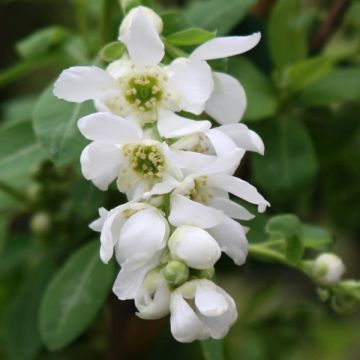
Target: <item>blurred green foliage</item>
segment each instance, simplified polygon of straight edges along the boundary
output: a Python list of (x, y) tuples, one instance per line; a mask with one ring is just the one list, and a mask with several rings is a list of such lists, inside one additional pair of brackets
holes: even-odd
[[(73, 65), (106, 63), (120, 56), (123, 50), (118, 44), (105, 45), (116, 39), (118, 26), (124, 11), (140, 3), (151, 5), (151, 1), (123, 1), (107, 0), (41, 1), (20, 2), (11, 0), (0, 3), (0, 25), (3, 37), (14, 43), (3, 42), (0, 76), (1, 102), (0, 152), (0, 358), (10, 360), (98, 358), (119, 359), (174, 359), (239, 360), (296, 359), (355, 360), (360, 358), (359, 314), (340, 316), (328, 306), (319, 302), (314, 287), (305, 276), (294, 270), (301, 269), (301, 260), (333, 246), (346, 261), (349, 278), (359, 278), (359, 265), (360, 171), (360, 2), (341, 1), (345, 12), (334, 9), (336, 1), (264, 0), (201, 0), (154, 2), (154, 7), (162, 14), (168, 58), (191, 52), (194, 46), (216, 35), (245, 34), (261, 30), (262, 40), (258, 48), (248, 54), (212, 64), (214, 68), (227, 71), (240, 80), (247, 94), (249, 104), (243, 120), (263, 138), (266, 151), (264, 158), (255, 154), (247, 155), (239, 174), (254, 182), (272, 204), (270, 211), (250, 222), (250, 253), (255, 259), (234, 273), (223, 259), (218, 280), (236, 299), (239, 309), (239, 320), (224, 342), (209, 341), (187, 345), (177, 343), (170, 337), (166, 321), (147, 322), (134, 317), (132, 304), (119, 302), (112, 297), (110, 289), (114, 274), (113, 267), (100, 264), (92, 232), (87, 227), (101, 205), (113, 206), (125, 201), (114, 189), (105, 195), (80, 177), (78, 158), (84, 142), (76, 127), (77, 118), (92, 111), (92, 104), (74, 105), (56, 99), (51, 92), (51, 85), (61, 69)], [(331, 296), (335, 309), (346, 310), (360, 298), (360, 283), (345, 280), (329, 292), (319, 292), (323, 301)], [(338, 16), (328, 29), (324, 41), (316, 42), (324, 26), (332, 16)], [(25, 11), (37, 21), (30, 25), (24, 19)], [(16, 30), (8, 24), (6, 18), (11, 18)]]

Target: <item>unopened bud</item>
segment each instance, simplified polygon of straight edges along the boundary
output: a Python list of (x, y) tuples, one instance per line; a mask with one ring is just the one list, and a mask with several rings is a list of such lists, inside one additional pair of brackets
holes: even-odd
[(164, 277), (171, 285), (179, 286), (186, 282), (189, 278), (189, 269), (186, 264), (180, 261), (175, 260), (171, 260), (165, 267), (163, 271)]
[(140, 12), (149, 20), (159, 34), (162, 32), (163, 28), (163, 22), (160, 16), (151, 9), (147, 7), (142, 6), (138, 6), (130, 10), (130, 11), (124, 18), (120, 26), (119, 31), (119, 36), (121, 36), (125, 34), (131, 27), (131, 25), (135, 15), (136, 15)]
[(341, 278), (345, 271), (345, 267), (341, 259), (337, 256), (333, 254), (329, 253), (324, 253), (317, 257), (313, 263), (312, 274), (315, 280), (319, 283), (326, 286), (335, 285)]
[(51, 225), (51, 221), (50, 217), (47, 213), (43, 212), (38, 212), (33, 215), (30, 221), (30, 227), (32, 231), (33, 232), (38, 235), (43, 235), (47, 233), (50, 229)]

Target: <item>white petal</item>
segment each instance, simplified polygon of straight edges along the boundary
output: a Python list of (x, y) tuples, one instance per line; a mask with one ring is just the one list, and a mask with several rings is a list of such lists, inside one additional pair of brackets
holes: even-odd
[(210, 281), (206, 280), (198, 280), (197, 284), (195, 296), (195, 304), (200, 313), (205, 316), (210, 316), (210, 317), (222, 315), (224, 313), (228, 310), (228, 304), (227, 300), (222, 293), (218, 291), (218, 287)]
[(239, 147), (249, 151), (254, 151), (264, 155), (264, 144), (262, 140), (258, 134), (251, 130), (247, 128), (247, 126), (243, 124), (228, 124), (218, 127), (217, 130), (222, 132), (227, 135), (230, 136), (237, 145)]
[(232, 56), (244, 53), (256, 46), (260, 40), (261, 36), (259, 32), (251, 35), (246, 36), (242, 36), (220, 37), (210, 40), (196, 48), (190, 56), (191, 59), (202, 60), (209, 60), (223, 58)]
[(105, 221), (109, 212), (104, 208), (102, 207), (98, 209), (98, 210), (100, 217), (89, 224), (89, 226), (92, 230), (97, 232), (101, 232)]
[(213, 266), (221, 256), (221, 250), (216, 240), (203, 229), (191, 226), (180, 226), (175, 231), (169, 240), (168, 246), (172, 255), (177, 258), (185, 262), (190, 267), (196, 269), (207, 269)]
[(183, 168), (183, 171), (184, 175), (188, 175), (196, 173), (202, 168), (213, 163), (216, 159), (216, 157), (212, 155), (209, 155), (191, 151), (179, 151), (179, 152), (185, 160), (186, 165), (187, 166)]
[(75, 66), (77, 67), (72, 67), (63, 71), (57, 81), (55, 82), (53, 91), (55, 96), (68, 101), (80, 103), (84, 101), (92, 99), (93, 100), (100, 98), (107, 94), (118, 91), (116, 80), (104, 70), (94, 66)]
[(216, 239), (220, 246), (223, 252), (230, 256), (237, 265), (241, 265), (245, 263), (248, 252), (248, 242), (245, 233), (244, 228), (237, 222), (229, 218), (224, 217), (222, 222), (219, 225), (208, 230), (211, 235)]
[(125, 43), (127, 47), (130, 56), (135, 65), (140, 67), (147, 66), (156, 65), (160, 62), (164, 55), (164, 46), (154, 26), (144, 14), (140, 11), (133, 16), (130, 29), (122, 36), (119, 39)]
[(217, 155), (221, 156), (226, 155), (235, 151), (238, 147), (230, 137), (221, 132), (216, 129), (211, 129), (206, 132), (206, 135), (210, 141)]
[(142, 134), (141, 129), (137, 128), (136, 124), (132, 124), (127, 120), (107, 112), (99, 112), (85, 116), (79, 119), (78, 123), (78, 127), (83, 136), (90, 140), (112, 144), (121, 144), (135, 142), (140, 140)]
[(195, 202), (181, 195), (176, 195), (172, 197), (171, 204), (171, 211), (169, 217), (169, 221), (172, 225), (176, 226), (187, 225), (197, 226), (201, 228), (206, 229), (218, 225), (221, 221), (223, 217), (223, 213), (221, 211), (214, 209), (202, 204)]
[(114, 145), (93, 142), (84, 148), (80, 158), (82, 172), (85, 178), (92, 181), (100, 190), (107, 190), (110, 183), (115, 179), (122, 164), (122, 155), (120, 149)]
[(113, 291), (118, 298), (122, 300), (134, 299), (143, 281), (145, 275), (149, 269), (148, 267), (142, 267), (136, 270), (132, 271), (122, 268), (117, 277), (113, 286)]
[(175, 189), (180, 183), (172, 177), (166, 174), (163, 178), (161, 183), (157, 183), (151, 190), (151, 191), (144, 193), (143, 197), (144, 199), (148, 199), (152, 196), (156, 195), (160, 195), (168, 193)]
[(170, 323), (171, 325), (171, 331), (175, 339), (178, 341), (187, 343), (196, 340), (202, 340), (208, 337), (209, 335), (208, 331), (203, 324), (199, 319), (193, 310), (189, 305), (183, 298), (179, 292), (175, 291), (172, 295), (170, 307), (171, 311)]
[(129, 218), (122, 227), (119, 240), (116, 245), (116, 250), (119, 255), (119, 259), (122, 263), (126, 261), (126, 268), (141, 266), (156, 254), (160, 249), (164, 248), (166, 244), (166, 240), (165, 236), (167, 231), (165, 220), (159, 213), (159, 212), (152, 209), (144, 209), (136, 213)]
[(236, 306), (234, 301), (224, 290), (217, 286), (216, 287), (217, 291), (223, 295), (224, 299), (226, 299), (228, 306), (227, 311), (222, 314), (218, 316), (203, 316), (200, 312), (198, 315), (200, 319), (210, 332), (211, 337), (215, 339), (222, 339), (228, 332), (232, 324), (236, 321), (237, 317), (237, 313)]
[(227, 74), (213, 72), (214, 80), (214, 91), (206, 104), (205, 111), (219, 123), (221, 124), (236, 123), (240, 121), (246, 109), (247, 101), (246, 95), (244, 89), (237, 79)]
[(171, 138), (185, 136), (204, 131), (211, 128), (211, 123), (206, 120), (201, 121), (199, 120), (191, 120), (180, 116), (174, 113), (174, 112), (162, 110), (163, 111), (159, 111), (158, 128), (160, 135), (166, 138)]
[(226, 198), (220, 197), (216, 197), (209, 201), (209, 206), (210, 206), (222, 211), (228, 216), (232, 218), (243, 220), (249, 220), (255, 217), (244, 207), (238, 204), (237, 203)]
[(169, 81), (168, 85), (180, 95), (181, 101), (180, 108), (198, 115), (204, 110), (206, 101), (208, 100), (213, 90), (213, 81), (211, 73), (211, 69), (207, 63), (202, 61), (191, 61), (177, 67), (173, 75)]
[(235, 149), (235, 150), (227, 154), (217, 157), (216, 160), (209, 164), (208, 164), (202, 168), (198, 168), (196, 172), (196, 176), (203, 176), (201, 175), (209, 176), (215, 174), (219, 174), (224, 173), (229, 174), (233, 174), (237, 168), (245, 152), (244, 150), (240, 149)]
[(253, 204), (257, 204), (259, 211), (264, 211), (270, 204), (265, 200), (261, 194), (259, 194), (255, 187), (244, 181), (236, 177), (228, 175), (222, 174), (217, 174), (208, 178), (208, 182), (209, 186), (214, 186), (227, 191), (232, 194)]
[(143, 319), (157, 319), (161, 318), (169, 313), (170, 303), (170, 299), (171, 293), (166, 283), (165, 282), (156, 289), (155, 294), (150, 294), (148, 290), (141, 287), (135, 298), (135, 304), (138, 310), (139, 311), (135, 314), (139, 317)]

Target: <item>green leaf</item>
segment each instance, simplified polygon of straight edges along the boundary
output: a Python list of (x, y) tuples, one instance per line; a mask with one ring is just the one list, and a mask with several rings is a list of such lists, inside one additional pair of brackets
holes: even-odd
[(109, 62), (117, 60), (121, 58), (125, 51), (125, 45), (119, 42), (111, 42), (103, 47), (100, 52), (101, 57), (104, 61)]
[(360, 67), (353, 67), (355, 68), (339, 69), (335, 70), (328, 75), (313, 83), (306, 87), (300, 95), (300, 100), (303, 104), (311, 106), (325, 106), (333, 103), (345, 101), (358, 101), (360, 98)]
[(10, 359), (15, 360), (28, 360), (35, 359), (41, 347), (41, 341), (38, 326), (38, 312), (43, 292), (50, 277), (53, 272), (53, 265), (51, 261), (45, 261), (31, 271), (10, 304), (5, 316), (5, 325), (6, 331), (4, 332), (5, 338), (6, 350)]
[(57, 45), (61, 43), (69, 37), (69, 32), (65, 29), (61, 27), (57, 26), (51, 26), (53, 27), (44, 28), (35, 32), (27, 37), (16, 44), (16, 49), (20, 56), (25, 59), (34, 58), (49, 52), (50, 49)]
[(295, 215), (287, 214), (272, 217), (268, 222), (264, 231), (269, 234), (272, 239), (285, 239), (286, 245), (285, 249), (285, 253), (287, 260), (294, 264), (298, 264), (302, 258), (304, 253), (304, 244), (302, 223), (300, 221)]
[(248, 60), (244, 58), (231, 58), (228, 62), (228, 72), (238, 79), (243, 86), (245, 90), (247, 98), (247, 108), (243, 119), (248, 121), (259, 120), (274, 115), (278, 107), (278, 99), (275, 88), (273, 86), (271, 81), (262, 73)]
[(294, 91), (298, 91), (320, 79), (329, 74), (333, 68), (334, 64), (334, 60), (328, 57), (323, 56), (316, 57), (300, 61), (289, 67), (286, 71), (286, 79), (287, 85), (290, 89)]
[(299, 194), (298, 191), (308, 185), (314, 177), (317, 171), (317, 161), (311, 139), (306, 129), (302, 123), (291, 117), (282, 117), (263, 122), (257, 131), (264, 141), (266, 151), (266, 155), (263, 157), (256, 155), (252, 155), (252, 164), (254, 180), (273, 198), (283, 202), (290, 198)]
[(304, 243), (305, 247), (324, 251), (328, 250), (331, 244), (333, 244), (334, 240), (333, 236), (331, 235), (329, 231), (319, 226), (305, 224), (303, 225), (304, 239)]
[(208, 340), (205, 340), (201, 341), (201, 345), (203, 353), (205, 360), (223, 360), (225, 359), (224, 354), (224, 344), (222, 340), (206, 339)]
[(99, 245), (98, 241), (93, 241), (74, 253), (61, 269), (57, 273), (46, 290), (41, 304), (40, 313), (40, 331), (42, 339), (49, 349), (55, 350), (64, 347), (70, 343), (82, 333), (84, 332), (94, 319), (99, 309), (104, 302), (112, 285), (114, 274), (112, 266), (101, 264), (99, 257)]
[(167, 37), (166, 40), (168, 43), (179, 46), (188, 46), (201, 44), (207, 41), (212, 39), (216, 36), (216, 32), (212, 32), (208, 31), (198, 28), (189, 28), (172, 34)]
[(23, 178), (30, 175), (33, 169), (35, 169), (40, 162), (46, 158), (46, 155), (42, 148), (37, 144), (30, 121), (27, 121), (6, 125), (0, 128), (0, 168), (1, 166), (0, 180), (7, 182), (16, 183)]
[(124, 14), (126, 14), (133, 8), (142, 5), (142, 1), (140, 0), (120, 0), (120, 5)]
[(47, 151), (53, 160), (59, 165), (63, 165), (68, 164), (79, 158), (81, 150), (85, 147), (86, 141), (81, 135), (77, 127), (77, 120), (81, 117), (86, 115), (94, 111), (93, 105), (90, 101), (80, 104), (66, 102), (55, 97), (52, 92), (52, 85), (43, 92), (35, 107), (33, 116), (34, 120), (34, 127), (35, 133), (40, 143)]
[(225, 35), (239, 23), (246, 14), (251, 5), (255, 4), (255, 0), (227, 0), (225, 1), (221, 0), (205, 0), (201, 1), (193, 1), (184, 9), (183, 14), (184, 17), (188, 22), (190, 26), (194, 26), (211, 31), (217, 31), (219, 35)]
[(1, 216), (0, 219), (0, 259), (6, 244), (8, 232), (8, 220), (5, 216)]
[(274, 63), (277, 68), (283, 68), (305, 58), (307, 54), (307, 42), (306, 31), (301, 17), (299, 1), (297, 0), (279, 0), (274, 7), (271, 14), (268, 27), (270, 52)]

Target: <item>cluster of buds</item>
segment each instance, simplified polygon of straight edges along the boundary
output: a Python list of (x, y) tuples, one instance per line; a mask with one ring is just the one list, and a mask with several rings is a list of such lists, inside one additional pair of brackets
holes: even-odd
[[(100, 233), (100, 258), (106, 264), (114, 255), (121, 268), (113, 287), (114, 292), (120, 300), (134, 299), (138, 316), (145, 319), (157, 319), (170, 313), (171, 332), (178, 341), (185, 342), (211, 337), (218, 339), (224, 337), (238, 316), (233, 298), (211, 280), (215, 272), (214, 267), (224, 251), (238, 266), (245, 263), (248, 251), (247, 230), (238, 220), (249, 220), (254, 216), (236, 201), (229, 199), (231, 195), (258, 206), (261, 213), (269, 204), (252, 185), (233, 175), (246, 151), (264, 152), (264, 146), (259, 136), (239, 122), (246, 108), (245, 92), (239, 81), (226, 73), (213, 72), (206, 61), (232, 56), (246, 52), (256, 45), (260, 39), (260, 33), (244, 36), (222, 37), (209, 40), (198, 47), (186, 58), (176, 58), (169, 65), (161, 62), (165, 54), (164, 45), (160, 37), (163, 26), (161, 18), (149, 8), (138, 7), (131, 10), (121, 23), (119, 39), (128, 50), (121, 58), (113, 62), (104, 70), (94, 66), (77, 66), (66, 69), (55, 83), (54, 94), (61, 99), (73, 102), (94, 101), (97, 111), (78, 120), (79, 131), (91, 142), (82, 152), (80, 160), (83, 176), (104, 192), (115, 180), (119, 190), (127, 195), (128, 202), (108, 211), (102, 207), (99, 211), (100, 217), (89, 226)], [(220, 125), (214, 128), (209, 120), (193, 120), (196, 116), (204, 113)], [(182, 116), (181, 111), (193, 114), (192, 119)]]

